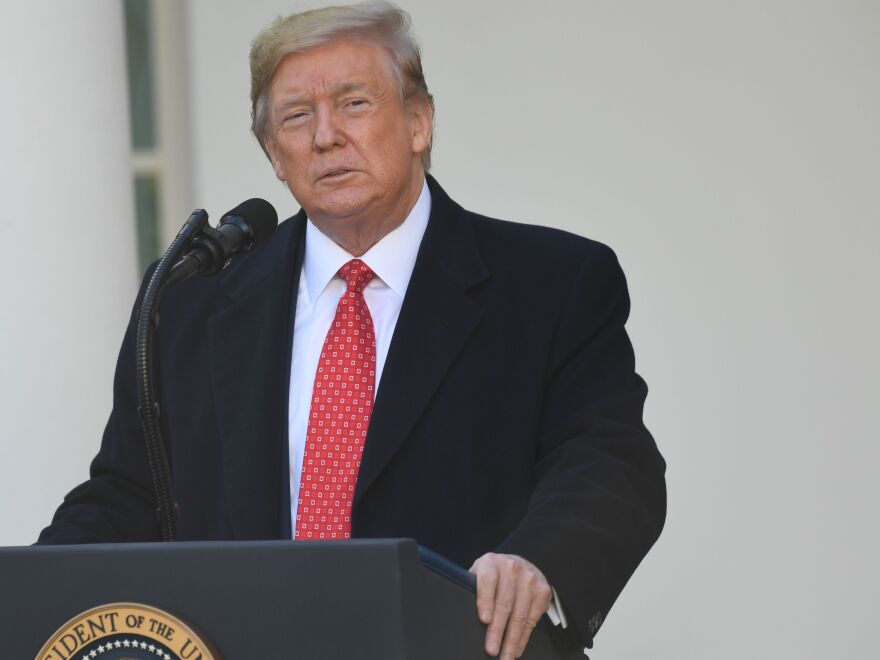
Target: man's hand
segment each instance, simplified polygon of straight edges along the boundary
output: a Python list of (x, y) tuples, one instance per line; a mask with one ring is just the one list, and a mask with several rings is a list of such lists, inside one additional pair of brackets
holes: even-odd
[(535, 566), (523, 558), (516, 555), (487, 553), (476, 560), (469, 570), (477, 575), (477, 610), (480, 621), (488, 626), (484, 649), (491, 657), (501, 653), (501, 660), (514, 660), (522, 655), (532, 632), (540, 618), (548, 609), (552, 593), (551, 588), (542, 572)]

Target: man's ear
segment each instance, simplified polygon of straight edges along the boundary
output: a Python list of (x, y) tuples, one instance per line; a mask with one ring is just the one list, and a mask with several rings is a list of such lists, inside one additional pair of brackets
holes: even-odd
[(411, 119), (412, 131), (412, 145), (413, 153), (419, 155), (426, 151), (431, 143), (433, 127), (433, 113), (431, 105), (427, 99), (418, 98), (409, 100), (409, 110)]
[(264, 144), (265, 150), (272, 164), (276, 176), (280, 181), (285, 182), (287, 181), (287, 177), (283, 162), (279, 156), (277, 147), (271, 138), (267, 138)]

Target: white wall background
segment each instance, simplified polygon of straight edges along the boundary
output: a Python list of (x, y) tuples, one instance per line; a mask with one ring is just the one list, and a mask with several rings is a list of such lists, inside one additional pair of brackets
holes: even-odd
[[(506, 218), (559, 226), (614, 246), (628, 275), (633, 304), (630, 328), (641, 372), (651, 386), (646, 419), (669, 463), (670, 514), (664, 535), (628, 586), (598, 637), (593, 660), (688, 660), (869, 658), (876, 654), (872, 623), (880, 594), (878, 495), (874, 477), (880, 457), (875, 416), (878, 386), (880, 189), (880, 4), (869, 0), (605, 1), (401, 0), (423, 41), (426, 74), (438, 106), (434, 173), (454, 198), (474, 210)], [(80, 447), (94, 447), (107, 407), (114, 342), (89, 373), (61, 361), (60, 339), (30, 317), (9, 316), (26, 326), (6, 341), (8, 303), (22, 294), (5, 271), (0, 285), (3, 313), (3, 492), (0, 508), (0, 543), (27, 543), (51, 515), (47, 501), (85, 473)], [(276, 0), (190, 0), (187, 17), (190, 114), (195, 201), (215, 217), (248, 196), (266, 196), (284, 216), (297, 210), (249, 134), (247, 51), (250, 39), (277, 14), (318, 5)], [(95, 400), (82, 427), (56, 436), (31, 419), (60, 415), (64, 392), (45, 388), (21, 394), (39, 353), (57, 352), (53, 367), (84, 378), (72, 386)], [(39, 189), (47, 203), (65, 205), (59, 187), (68, 171), (55, 167)], [(58, 296), (37, 286), (27, 305), (57, 306)], [(30, 225), (43, 232), (65, 221), (62, 214), (43, 214)], [(4, 149), (4, 185), (17, 176)], [(20, 261), (21, 239), (5, 258)], [(127, 315), (128, 303), (114, 303), (113, 313)], [(52, 146), (53, 136), (37, 130), (36, 138)], [(11, 110), (0, 106), (3, 132)], [(103, 177), (97, 160), (90, 173)]]
[(59, 1), (3, 3), (0, 9), (0, 205), (4, 219), (4, 238), (0, 264), (0, 545), (32, 543), (68, 490), (85, 478), (110, 409), (112, 376), (117, 353), (136, 291), (137, 277), (121, 3), (92, 1), (77, 3)]

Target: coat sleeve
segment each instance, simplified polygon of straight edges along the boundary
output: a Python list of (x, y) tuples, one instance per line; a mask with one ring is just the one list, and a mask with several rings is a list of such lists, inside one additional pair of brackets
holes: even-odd
[[(40, 533), (38, 544), (67, 544), (136, 541), (158, 541), (161, 536), (145, 446), (138, 416), (135, 368), (135, 352), (137, 313), (141, 297), (139, 295), (120, 350), (115, 373), (113, 389), (113, 407), (103, 435), (100, 451), (91, 463), (89, 479), (72, 490), (57, 510), (51, 524)], [(152, 268), (143, 281), (148, 281)]]
[(525, 517), (496, 551), (523, 556), (540, 568), (558, 593), (574, 643), (587, 647), (634, 570), (661, 533), (666, 514), (665, 463), (641, 418), (648, 386), (636, 373), (632, 347), (624, 328), (629, 312), (629, 299), (624, 275), (613, 252), (602, 244), (592, 244), (592, 252), (586, 256), (559, 318), (547, 373), (536, 467), (536, 483)]

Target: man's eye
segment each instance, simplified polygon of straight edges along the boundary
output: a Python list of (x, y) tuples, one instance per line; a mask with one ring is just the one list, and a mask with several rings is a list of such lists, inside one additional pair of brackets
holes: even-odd
[(353, 99), (349, 101), (348, 101), (347, 105), (350, 107), (361, 107), (365, 106), (367, 102), (363, 99)]
[(301, 120), (306, 117), (308, 113), (304, 112), (296, 112), (288, 114), (285, 118), (285, 121), (294, 121)]

